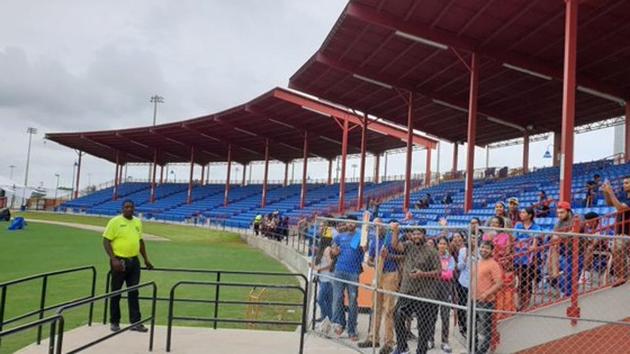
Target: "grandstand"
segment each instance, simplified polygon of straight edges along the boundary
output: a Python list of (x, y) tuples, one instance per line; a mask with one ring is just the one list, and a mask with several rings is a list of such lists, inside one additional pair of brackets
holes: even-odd
[[(248, 228), (257, 214), (268, 214), (276, 211), (291, 218), (294, 224), (300, 218), (328, 212), (337, 207), (339, 184), (308, 184), (309, 196), (305, 208), (300, 208), (300, 185), (290, 185), (286, 187), (271, 184), (268, 188), (266, 207), (261, 207), (261, 185), (233, 186), (228, 205), (224, 206), (224, 185), (215, 184), (194, 186), (192, 190), (192, 203), (186, 203), (188, 186), (184, 184), (162, 184), (157, 187), (157, 199), (151, 204), (150, 199), (150, 183), (122, 183), (119, 190), (119, 198), (133, 200), (137, 206), (137, 211), (147, 219), (178, 222), (190, 222), (194, 219), (197, 223), (220, 223), (227, 226), (241, 228)], [(120, 201), (112, 200), (114, 187), (110, 187), (67, 202), (59, 206), (59, 211), (97, 215), (114, 215), (120, 212)], [(382, 191), (391, 191), (393, 187), (401, 189), (401, 182), (392, 181), (378, 184), (370, 183), (366, 185), (365, 192), (368, 199), (382, 195)], [(350, 199), (357, 193), (358, 183), (348, 183), (346, 191), (347, 199)]]
[[(464, 196), (464, 181), (450, 181), (424, 189), (419, 190), (411, 195), (412, 200), (419, 200), (429, 192), (436, 203), (425, 209), (410, 209), (415, 218), (420, 224), (437, 227), (439, 218), (446, 217), (450, 225), (466, 227), (473, 216), (484, 220), (494, 214), (494, 206), (496, 202), (503, 201), (507, 203), (508, 199), (514, 197), (518, 199), (522, 207), (530, 206), (538, 203), (539, 191), (545, 191), (547, 196), (555, 201), (559, 201), (559, 189), (558, 185), (559, 169), (552, 167), (542, 169), (520, 176), (501, 179), (476, 180), (473, 198), (473, 209), (465, 213), (463, 204)], [(572, 185), (573, 205), (575, 213), (584, 214), (591, 211), (604, 215), (614, 212), (614, 208), (607, 206), (601, 191), (597, 197), (597, 204), (585, 209), (586, 199), (586, 184), (595, 174), (599, 174), (603, 180), (609, 180), (615, 190), (620, 190), (622, 177), (630, 174), (630, 163), (615, 165), (611, 159), (597, 162), (578, 164), (574, 165), (574, 176)], [(381, 204), (379, 211), (383, 217), (388, 218), (402, 220), (405, 216), (402, 206), (402, 198), (398, 197), (387, 201)], [(555, 205), (552, 203), (549, 217), (538, 218), (536, 223), (550, 230), (556, 222), (555, 213)], [(443, 200), (447, 193), (451, 194), (453, 200), (452, 204), (444, 204)]]
[[(295, 224), (299, 218), (325, 214), (335, 210), (338, 200), (339, 184), (308, 184), (308, 203), (300, 209), (300, 185), (269, 185), (266, 206), (262, 208), (260, 197), (262, 185), (232, 186), (228, 205), (224, 206), (224, 184), (194, 185), (192, 192), (192, 203), (186, 204), (187, 184), (162, 184), (157, 187), (157, 198), (154, 203), (150, 203), (150, 183), (122, 183), (119, 190), (119, 197), (133, 200), (138, 206), (137, 210), (146, 218), (164, 221), (183, 222), (218, 223), (235, 228), (249, 228), (255, 216), (259, 214), (268, 214), (276, 211), (291, 218), (291, 223)], [(425, 209), (410, 208), (416, 222), (422, 225), (437, 226), (440, 218), (445, 216), (451, 226), (466, 226), (471, 217), (477, 217), (483, 220), (494, 214), (494, 204), (498, 201), (506, 201), (512, 197), (518, 198), (522, 206), (537, 204), (540, 191), (545, 191), (549, 198), (559, 201), (558, 167), (551, 167), (537, 170), (524, 175), (505, 178), (480, 179), (475, 181), (475, 191), (473, 195), (473, 209), (464, 213), (464, 184), (462, 180), (451, 180), (425, 188), (419, 188), (411, 194), (411, 201), (418, 201), (428, 193), (432, 195), (434, 202)], [(620, 189), (621, 177), (630, 174), (630, 164), (615, 164), (611, 159), (575, 165), (572, 188), (573, 198), (572, 203), (577, 213), (584, 214), (590, 210), (602, 215), (614, 212), (613, 208), (606, 206), (602, 193), (597, 196), (597, 205), (585, 209), (586, 183), (597, 173), (605, 180), (609, 180), (615, 189)], [(402, 191), (402, 181), (390, 181), (381, 183), (367, 183), (365, 189), (367, 199), (380, 198), (379, 214), (386, 219), (404, 219), (403, 196), (390, 192), (394, 190)], [(102, 215), (113, 215), (119, 212), (119, 201), (111, 201), (114, 187), (110, 187), (60, 205), (59, 211)], [(539, 218), (536, 223), (550, 229), (555, 223), (554, 211), (556, 207), (552, 203), (549, 217)], [(352, 199), (358, 188), (358, 183), (347, 183), (346, 199)], [(448, 193), (452, 196), (452, 203), (446, 205), (443, 200)]]

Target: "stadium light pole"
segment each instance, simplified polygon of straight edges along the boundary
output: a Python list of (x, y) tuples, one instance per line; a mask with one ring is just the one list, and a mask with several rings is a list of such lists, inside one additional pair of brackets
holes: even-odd
[(60, 174), (56, 173), (55, 174), (56, 180), (56, 184), (54, 198), (55, 202), (55, 204), (58, 196), (58, 191), (60, 178)]
[(353, 172), (353, 180), (356, 179), (356, 170), (358, 166), (357, 164), (352, 164)]
[(158, 103), (164, 103), (164, 97), (160, 96), (156, 94), (156, 95), (150, 97), (150, 102), (153, 103), (154, 107), (153, 114), (153, 126), (157, 125), (156, 124), (157, 112), (157, 107)]
[[(153, 103), (153, 124), (151, 125), (155, 126), (157, 121), (157, 107), (159, 103), (164, 103), (164, 97), (157, 94), (154, 94), (156, 95), (150, 97), (150, 102)], [(148, 178), (149, 182), (151, 180), (153, 164), (149, 163), (149, 171)]]
[(173, 176), (172, 179), (173, 177), (173, 182), (171, 183), (176, 183), (177, 181), (176, 176), (176, 172), (175, 174), (174, 170), (170, 170), (169, 174)]
[(74, 160), (73, 167), (72, 182), (71, 191), (72, 189), (71, 199), (74, 194), (75, 190), (75, 183), (76, 169), (78, 165), (79, 164), (75, 161)]
[(37, 134), (37, 129), (32, 127), (28, 127), (27, 129), (27, 133), (29, 136), (28, 142), (27, 157), (25, 172), (25, 176), (24, 185), (22, 196), (22, 206), (26, 206), (25, 200), (26, 194), (26, 189), (28, 184), (28, 180), (30, 163), (31, 146), (32, 140), (32, 135)]
[(9, 165), (10, 172), (10, 176), (9, 179), (12, 180), (13, 178), (13, 174), (14, 168), (17, 166), (13, 165)]

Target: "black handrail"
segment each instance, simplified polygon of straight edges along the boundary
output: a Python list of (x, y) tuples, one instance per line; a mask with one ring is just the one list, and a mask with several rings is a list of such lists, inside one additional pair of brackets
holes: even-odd
[[(221, 282), (222, 275), (255, 275), (281, 277), (299, 277), (304, 281), (304, 285), (308, 283), (307, 277), (303, 274), (299, 273), (285, 272), (269, 272), (218, 270), (199, 269), (191, 268), (154, 268), (150, 270), (144, 267), (141, 270), (148, 270), (152, 272), (166, 272), (185, 273), (208, 274), (214, 274), (216, 283)], [(107, 324), (108, 306), (108, 299), (106, 299), (104, 305), (103, 318), (102, 323)], [(111, 270), (107, 273), (105, 288), (105, 293), (109, 292), (111, 280)], [(215, 314), (218, 309), (219, 292), (220, 292), (218, 285), (215, 289)], [(195, 303), (206, 302), (202, 300), (188, 299), (178, 299), (178, 301)], [(157, 297), (156, 301), (169, 301), (169, 298)], [(139, 297), (142, 299), (147, 300), (148, 298)], [(213, 327), (217, 328), (216, 322)], [(265, 284), (257, 284), (261, 286)]]
[[(33, 275), (22, 278), (11, 280), (0, 284), (0, 332), (7, 325), (35, 315), (39, 315), (39, 319), (43, 319), (45, 312), (67, 305), (76, 301), (92, 297), (95, 295), (96, 283), (96, 268), (92, 266), (79, 267), (55, 271)], [(54, 276), (85, 271), (90, 270), (92, 274), (92, 279), (90, 296), (76, 299), (56, 305), (46, 306), (46, 301), (48, 286), (48, 278)], [(9, 287), (15, 285), (30, 281), (37, 279), (42, 279), (42, 283), (39, 309), (28, 312), (5, 321), (4, 319), (6, 304), (7, 291)], [(88, 323), (91, 327), (93, 315), (93, 305), (90, 305), (88, 319)], [(41, 344), (42, 330), (42, 326), (39, 326), (37, 333), (37, 344)]]
[(215, 301), (208, 300), (204, 302), (215, 304), (215, 312), (213, 318), (190, 317), (177, 317), (173, 315), (174, 309), (174, 302), (179, 301), (175, 297), (176, 290), (182, 285), (209, 286), (215, 286), (218, 290), (221, 286), (232, 287), (257, 287), (263, 284), (241, 283), (227, 283), (213, 282), (191, 281), (180, 281), (173, 285), (170, 291), (168, 316), (167, 323), (167, 338), (166, 351), (171, 352), (172, 336), (172, 330), (173, 320), (177, 320), (207, 322), (213, 322), (216, 330), (216, 322), (259, 324), (288, 325), (296, 325), (301, 326), (299, 353), (302, 354), (304, 345), (304, 337), (306, 329), (307, 294), (308, 282), (306, 282), (304, 288), (300, 286), (282, 285), (262, 285), (268, 288), (274, 289), (299, 290), (302, 294), (302, 303), (259, 302), (249, 301), (243, 301), (237, 303), (248, 305), (255, 305), (270, 306), (277, 305), (298, 307), (302, 308), (301, 322), (291, 321), (274, 321), (258, 320), (236, 319), (223, 319), (218, 317), (218, 304), (225, 303), (234, 303), (234, 301), (219, 301), (217, 296)]
[[(136, 285), (94, 297), (69, 304), (58, 309), (57, 314), (61, 316), (59, 320), (59, 328), (57, 332), (57, 340), (56, 353), (62, 354), (63, 339), (65, 323), (64, 319), (62, 315), (64, 311), (88, 304), (92, 305), (96, 301), (107, 299), (126, 293), (148, 287), (152, 287), (152, 301), (151, 316), (122, 328), (118, 331), (109, 334), (66, 353), (77, 353), (124, 332), (129, 330), (133, 327), (150, 321), (149, 347), (149, 351), (153, 351), (154, 333), (156, 308), (157, 288), (155, 282), (148, 282)], [(54, 337), (55, 329), (55, 322), (51, 326), (51, 338)]]
[[(44, 318), (12, 328), (4, 331), (0, 331), (0, 338), (11, 335), (23, 332), (32, 328), (36, 327), (40, 328), (44, 325), (48, 323), (52, 324), (60, 320), (61, 320), (62, 316), (58, 315), (54, 315), (49, 317)], [(49, 352), (52, 353), (54, 346), (54, 336), (51, 336), (49, 342)]]

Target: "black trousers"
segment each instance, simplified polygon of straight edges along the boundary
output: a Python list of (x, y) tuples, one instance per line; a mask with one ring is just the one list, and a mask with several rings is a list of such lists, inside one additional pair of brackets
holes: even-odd
[[(124, 271), (121, 272), (111, 269), (112, 274), (111, 279), (111, 291), (120, 290), (125, 283), (127, 287), (130, 287), (139, 284), (140, 279), (141, 267), (138, 257), (127, 259), (120, 259), (124, 264)], [(137, 290), (127, 292), (128, 299), (129, 319), (130, 323), (135, 323), (141, 321), (141, 316), (138, 297), (139, 295)], [(120, 311), (120, 302), (121, 296), (119, 295), (111, 298), (110, 307), (110, 323), (119, 324), (121, 316)]]
[(417, 300), (413, 300), (406, 298), (399, 298), (395, 312), (395, 327), (397, 342), (397, 350), (401, 352), (406, 352), (408, 348), (406, 324), (408, 320), (415, 316), (418, 321), (418, 339), (417, 354), (425, 354), (427, 351), (427, 345), (429, 340), (433, 340), (435, 324), (437, 319), (438, 305)]
[[(461, 306), (467, 306), (468, 296), (468, 288), (464, 287), (456, 280), (455, 288), (457, 299), (457, 304)], [(457, 309), (456, 312), (457, 316), (457, 320), (460, 331), (463, 334), (467, 333), (467, 311), (465, 310)]]

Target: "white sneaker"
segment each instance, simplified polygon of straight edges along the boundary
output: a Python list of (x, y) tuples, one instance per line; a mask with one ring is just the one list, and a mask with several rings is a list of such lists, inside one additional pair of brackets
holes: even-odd
[(441, 346), (442, 351), (445, 353), (452, 353), (452, 349), (448, 343), (442, 343)]
[(332, 325), (329, 319), (327, 317), (321, 322), (320, 327), (320, 333), (321, 331), (324, 335), (328, 336), (331, 330), (332, 326)]

